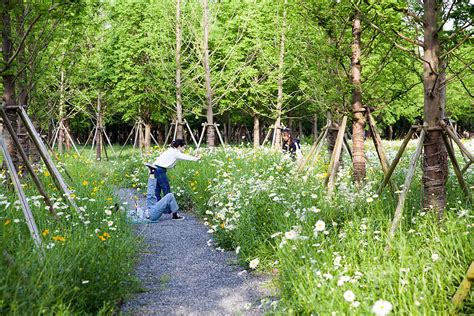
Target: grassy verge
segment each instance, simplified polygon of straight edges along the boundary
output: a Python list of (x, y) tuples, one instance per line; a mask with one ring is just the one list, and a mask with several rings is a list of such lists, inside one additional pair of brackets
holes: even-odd
[(40, 197), (26, 176), (23, 182), (43, 242), (42, 249), (35, 249), (14, 191), (8, 188), (5, 178), (0, 188), (0, 247), (2, 259), (0, 263), (0, 296), (0, 314), (109, 314), (114, 311), (119, 300), (137, 288), (137, 282), (131, 274), (136, 260), (136, 250), (137, 240), (125, 219), (125, 214), (115, 206), (117, 202), (113, 192), (115, 171), (112, 164), (107, 162), (99, 163), (89, 161), (76, 155), (64, 155), (61, 165), (67, 169), (74, 180), (66, 179), (75, 192), (75, 199), (81, 210), (79, 215), (69, 207), (53, 185), (51, 175), (44, 169), (37, 170), (52, 197), (59, 218), (56, 219), (48, 213)]
[[(249, 264), (251, 268), (273, 273), (281, 294), (278, 304), (273, 304), (276, 313), (293, 314), (370, 314), (375, 309), (381, 313), (391, 310), (395, 314), (419, 315), (450, 314), (455, 311), (450, 300), (474, 257), (473, 220), (472, 206), (466, 202), (451, 170), (448, 182), (448, 205), (445, 216), (440, 222), (431, 213), (421, 210), (421, 169), (417, 171), (405, 208), (404, 216), (396, 236), (391, 242), (391, 253), (384, 250), (388, 242), (387, 234), (397, 201), (397, 194), (387, 189), (379, 197), (376, 192), (382, 176), (373, 148), (368, 147), (368, 172), (366, 185), (359, 188), (353, 184), (350, 173), (350, 161), (346, 160), (337, 180), (337, 193), (329, 199), (323, 186), (328, 157), (322, 157), (313, 170), (298, 175), (293, 161), (267, 149), (257, 151), (247, 148), (230, 148), (223, 150), (205, 151), (200, 163), (182, 162), (169, 172), (172, 188), (182, 206), (192, 201), (195, 210), (201, 217), (218, 243), (219, 247), (236, 250), (243, 264)], [(138, 157), (124, 164), (130, 170), (124, 171), (127, 181), (137, 188), (144, 184), (146, 173)], [(393, 180), (400, 187), (404, 180), (409, 158), (408, 154), (403, 157)], [(473, 312), (473, 292), (462, 309), (466, 313)], [(400, 143), (386, 143), (392, 159)], [(472, 168), (465, 175), (472, 187), (474, 176)], [(142, 159), (151, 161), (150, 156)]]

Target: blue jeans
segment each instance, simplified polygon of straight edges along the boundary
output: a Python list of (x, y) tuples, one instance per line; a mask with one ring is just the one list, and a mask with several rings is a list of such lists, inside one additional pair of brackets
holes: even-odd
[(155, 195), (158, 202), (161, 198), (161, 191), (163, 194), (163, 196), (171, 192), (169, 181), (167, 175), (167, 168), (157, 167), (157, 168), (154, 173), (155, 174), (156, 184)]
[(147, 197), (146, 201), (147, 207), (149, 210), (150, 216), (150, 220), (155, 221), (159, 219), (163, 213), (166, 214), (175, 213), (178, 211), (179, 207), (176, 201), (175, 197), (173, 193), (168, 193), (162, 198), (158, 201), (155, 194), (156, 186), (157, 182), (154, 175), (151, 174), (148, 179)]

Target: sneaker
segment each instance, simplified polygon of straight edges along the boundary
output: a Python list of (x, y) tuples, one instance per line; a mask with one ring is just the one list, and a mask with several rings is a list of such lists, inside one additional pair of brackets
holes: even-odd
[(144, 211), (143, 215), (145, 219), (150, 219), (150, 212), (148, 208), (147, 207)]
[(150, 172), (150, 173), (154, 173), (154, 172), (156, 168), (156, 166), (152, 164), (148, 163), (144, 163), (145, 166), (149, 168)]
[(177, 213), (173, 213), (172, 218), (174, 220), (183, 220), (186, 218), (183, 216), (181, 216)]

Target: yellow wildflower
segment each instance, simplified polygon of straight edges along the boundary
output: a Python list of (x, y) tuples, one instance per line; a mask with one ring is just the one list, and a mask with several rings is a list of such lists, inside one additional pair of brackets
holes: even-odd
[(55, 236), (51, 238), (55, 241), (65, 242), (65, 237), (61, 236)]
[(48, 229), (44, 229), (42, 233), (43, 236), (47, 236), (49, 234), (49, 230)]
[(106, 239), (104, 236), (100, 235), (98, 235), (98, 237), (101, 241), (105, 241)]
[(220, 226), (223, 230), (225, 228), (225, 224), (223, 223), (221, 223)]
[(96, 192), (98, 192), (99, 188), (98, 187), (94, 187), (93, 190), (94, 194)]
[(85, 179), (82, 183), (83, 186), (88, 186), (89, 182), (86, 180)]
[(10, 224), (11, 222), (11, 220), (9, 219), (7, 219), (4, 224), (6, 226)]
[(43, 174), (45, 177), (49, 177), (50, 175), (51, 174), (47, 171), (44, 171)]
[(105, 200), (110, 201), (114, 200), (113, 199), (112, 197), (109, 197)]
[(105, 233), (104, 231), (103, 236), (107, 238), (111, 238), (111, 237), (106, 231)]

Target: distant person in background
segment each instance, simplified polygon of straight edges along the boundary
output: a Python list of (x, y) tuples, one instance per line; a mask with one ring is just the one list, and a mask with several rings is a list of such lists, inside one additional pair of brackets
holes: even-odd
[(301, 146), (299, 141), (300, 140), (292, 138), (290, 129), (286, 128), (282, 129), (282, 149), (284, 153), (288, 153), (293, 160), (299, 159), (297, 160), (299, 160), (303, 158), (303, 156), (301, 150)]
[[(201, 156), (192, 156), (182, 153), (185, 147), (185, 143), (183, 139), (176, 139), (171, 143), (171, 147), (161, 154), (152, 164), (146, 163), (144, 164), (149, 168), (150, 174), (148, 183), (147, 198), (147, 208), (151, 209), (155, 202), (161, 200), (161, 196), (166, 197), (171, 191), (168, 177), (167, 176), (167, 170), (173, 168), (178, 160), (198, 161)], [(150, 179), (155, 179), (153, 186), (154, 192), (151, 192)]]

